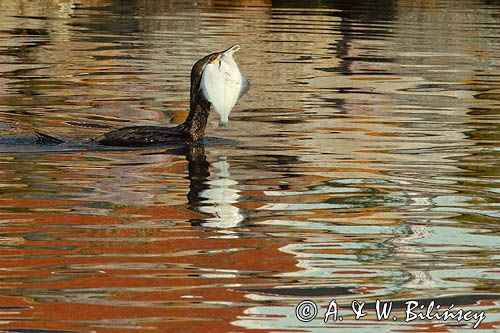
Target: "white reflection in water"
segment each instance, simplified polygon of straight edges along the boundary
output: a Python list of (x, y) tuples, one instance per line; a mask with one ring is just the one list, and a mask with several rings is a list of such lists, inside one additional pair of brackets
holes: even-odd
[[(419, 258), (426, 257), (422, 247), (414, 246), (414, 244), (431, 235), (429, 228), (425, 225), (409, 225), (410, 232), (406, 235), (394, 240), (393, 243), (401, 245), (395, 247), (395, 250), (401, 258), (402, 262), (409, 261), (414, 258)], [(430, 289), (438, 287), (437, 281), (433, 281), (428, 272), (421, 270), (408, 268), (408, 272), (411, 277), (408, 282), (403, 284), (404, 287), (412, 289)]]
[(230, 175), (229, 171), (230, 165), (227, 161), (227, 156), (221, 156), (217, 162), (212, 164), (217, 170), (216, 179), (207, 181), (207, 183), (210, 187), (200, 193), (200, 197), (208, 199), (204, 202), (207, 206), (201, 206), (199, 211), (214, 215), (214, 217), (206, 219), (205, 226), (220, 228), (230, 228), (239, 226), (244, 219), (244, 216), (239, 208), (232, 204), (237, 203), (240, 197), (238, 189), (231, 188), (238, 184), (237, 181), (230, 179)]

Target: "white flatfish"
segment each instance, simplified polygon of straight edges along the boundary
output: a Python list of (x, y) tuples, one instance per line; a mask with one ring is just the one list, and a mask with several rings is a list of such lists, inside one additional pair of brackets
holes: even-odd
[(211, 102), (215, 110), (220, 115), (220, 126), (225, 127), (228, 123), (228, 116), (242, 94), (244, 93), (247, 82), (240, 72), (238, 67), (231, 54), (223, 54), (215, 63), (206, 65), (201, 79), (200, 88), (207, 100)]

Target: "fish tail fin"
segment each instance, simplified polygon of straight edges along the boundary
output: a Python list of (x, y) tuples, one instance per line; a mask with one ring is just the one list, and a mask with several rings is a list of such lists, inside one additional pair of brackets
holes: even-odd
[(219, 128), (227, 128), (229, 126), (228, 123), (229, 121), (227, 116), (225, 117), (221, 117), (219, 123)]

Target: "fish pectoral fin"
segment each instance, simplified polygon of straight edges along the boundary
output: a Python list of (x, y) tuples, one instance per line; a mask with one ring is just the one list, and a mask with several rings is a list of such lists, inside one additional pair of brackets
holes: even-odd
[(242, 81), (238, 98), (241, 98), (250, 88), (250, 82), (244, 77), (242, 77)]

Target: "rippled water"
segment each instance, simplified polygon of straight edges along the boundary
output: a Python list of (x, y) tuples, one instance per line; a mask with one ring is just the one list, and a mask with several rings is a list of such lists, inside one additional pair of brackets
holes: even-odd
[[(223, 1), (1, 0), (0, 5), (0, 127), (6, 139), (0, 150), (0, 332), (327, 332), (460, 332), (472, 329), (472, 322), (404, 321), (404, 302), (412, 299), (486, 313), (486, 317), (475, 332), (494, 332), (499, 328), (499, 165), (498, 161), (500, 78), (499, 5), (493, 1), (310, 1)], [(190, 65), (206, 54), (238, 43), (243, 46), (236, 59), (253, 86), (231, 114), (229, 129), (216, 129), (217, 117), (211, 115), (206, 143), (187, 149), (175, 147), (135, 150), (104, 150), (17, 145), (37, 129), (76, 142), (124, 125), (181, 123), (187, 114)], [(300, 301), (310, 299), (322, 307), (315, 321), (301, 323), (294, 315)], [(393, 301), (398, 320), (377, 321), (372, 306), (375, 300)], [(333, 298), (340, 306), (344, 321), (324, 323), (321, 315)], [(352, 300), (366, 301), (367, 316), (355, 321), (350, 307)]]

